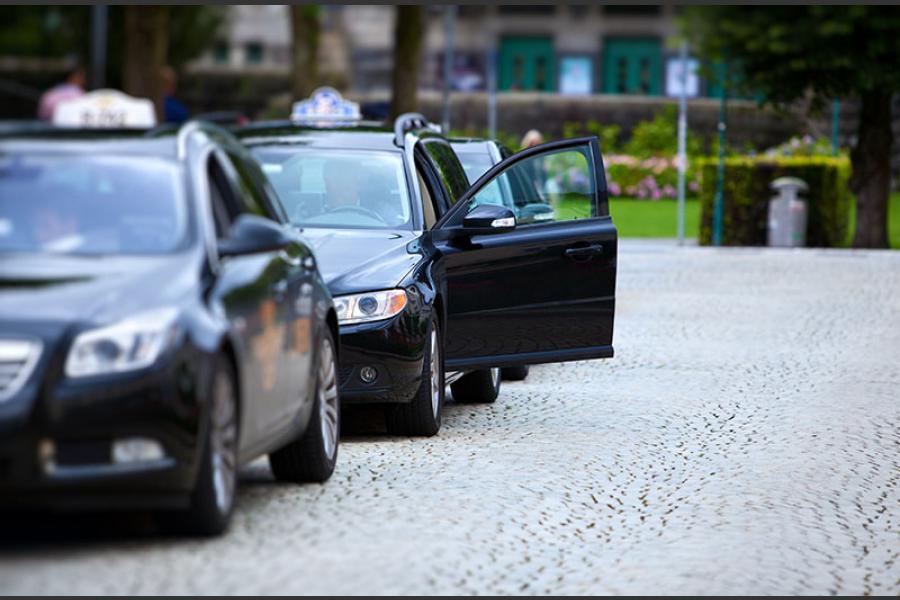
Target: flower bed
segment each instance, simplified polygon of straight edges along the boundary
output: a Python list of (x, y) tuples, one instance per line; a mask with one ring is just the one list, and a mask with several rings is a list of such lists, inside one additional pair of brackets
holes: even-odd
[[(604, 156), (604, 162), (606, 170), (608, 192), (610, 197), (631, 197), (650, 200), (657, 200), (677, 197), (677, 176), (678, 158), (654, 157), (642, 159), (628, 155), (613, 154)], [(698, 174), (689, 163), (686, 175), (686, 197), (697, 197), (700, 189)]]

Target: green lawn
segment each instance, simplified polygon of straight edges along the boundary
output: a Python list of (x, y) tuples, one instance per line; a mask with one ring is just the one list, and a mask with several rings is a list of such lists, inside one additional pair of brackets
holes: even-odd
[[(628, 198), (612, 198), (610, 202), (610, 211), (620, 237), (669, 238), (677, 237), (677, 200), (664, 200), (652, 201)], [(689, 238), (697, 238), (699, 229), (699, 202), (695, 200), (687, 200), (685, 208), (685, 235)]]
[[(621, 237), (670, 237), (677, 237), (677, 202), (673, 200), (650, 201), (628, 198), (610, 198), (610, 209), (615, 224)], [(891, 193), (888, 218), (889, 234), (892, 248), (900, 249), (900, 193)], [(698, 235), (699, 221), (699, 202), (695, 200), (687, 200), (685, 212), (686, 218), (685, 227), (686, 237), (695, 239)], [(850, 245), (855, 225), (855, 203), (848, 230), (848, 245)], [(575, 212), (575, 207), (560, 206), (560, 213)]]

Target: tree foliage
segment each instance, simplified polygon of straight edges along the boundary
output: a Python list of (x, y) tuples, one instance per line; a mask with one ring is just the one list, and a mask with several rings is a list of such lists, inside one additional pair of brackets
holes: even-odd
[(893, 6), (802, 6), (756, 7), (723, 5), (719, 6), (693, 6), (685, 9), (683, 28), (703, 57), (726, 62), (740, 71), (739, 79), (744, 92), (762, 92), (765, 101), (779, 104), (791, 102), (810, 93), (817, 109), (834, 99), (871, 90), (900, 90), (900, 69), (895, 67), (900, 50), (900, 12)]
[(893, 139), (891, 105), (893, 94), (900, 90), (900, 69), (896, 60), (900, 52), (900, 12), (895, 7), (879, 6), (696, 6), (685, 9), (684, 29), (701, 56), (709, 60), (729, 64), (729, 69), (738, 71), (737, 77), (745, 91), (761, 92), (764, 102), (784, 105), (800, 99), (808, 99), (813, 110), (819, 110), (833, 99), (854, 98), (860, 103), (855, 147), (851, 151), (853, 173), (849, 184), (857, 200), (857, 227), (853, 245), (861, 247), (887, 247), (887, 213), (890, 184), (890, 158)]
[[(4, 19), (0, 24), (0, 54), (10, 56), (59, 58), (76, 57), (86, 64), (90, 62), (89, 52), (91, 35), (91, 8), (84, 6), (17, 5), (4, 8)], [(177, 70), (209, 49), (219, 38), (226, 20), (227, 7), (216, 5), (177, 5), (169, 7), (167, 62)], [(121, 85), (122, 58), (125, 50), (125, 6), (109, 6), (107, 59), (109, 84), (117, 87)]]

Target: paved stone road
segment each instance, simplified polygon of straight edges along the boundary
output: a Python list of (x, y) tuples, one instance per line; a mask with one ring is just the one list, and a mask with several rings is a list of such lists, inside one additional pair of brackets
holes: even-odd
[(264, 462), (245, 471), (234, 526), (226, 537), (208, 542), (160, 538), (133, 517), (42, 520), (32, 524), (40, 536), (4, 535), (0, 555), (0, 591), (8, 593), (669, 593), (900, 594), (900, 253), (684, 249), (632, 242), (621, 249), (615, 360), (536, 367), (526, 382), (506, 384), (495, 406), (448, 406), (441, 436), (428, 440), (395, 439), (376, 434), (350, 436), (342, 447), (338, 472), (327, 485), (298, 487), (273, 483)]

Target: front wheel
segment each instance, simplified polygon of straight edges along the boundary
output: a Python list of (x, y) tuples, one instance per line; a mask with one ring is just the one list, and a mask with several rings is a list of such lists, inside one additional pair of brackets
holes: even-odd
[(277, 480), (288, 482), (323, 482), (329, 479), (335, 468), (339, 442), (340, 405), (338, 392), (335, 344), (330, 330), (324, 334), (320, 343), (314, 405), (309, 422), (301, 437), (269, 455), (269, 460), (272, 471)]
[(442, 350), (442, 342), (441, 333), (437, 319), (432, 316), (429, 338), (425, 351), (422, 376), (420, 386), (411, 402), (387, 407), (385, 413), (386, 430), (392, 435), (433, 436), (438, 432), (441, 426), (441, 410), (444, 400), (445, 389)]
[(501, 383), (500, 368), (491, 368), (466, 374), (450, 386), (455, 401), (462, 403), (493, 403), (497, 398), (499, 394)]
[(176, 532), (208, 536), (221, 534), (227, 528), (232, 513), (237, 482), (238, 446), (238, 422), (236, 378), (230, 360), (224, 356), (218, 356), (214, 365), (210, 390), (208, 423), (206, 429), (206, 435), (201, 446), (200, 466), (195, 487), (191, 494), (189, 509), (161, 515), (165, 527)]

